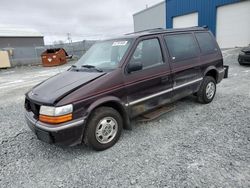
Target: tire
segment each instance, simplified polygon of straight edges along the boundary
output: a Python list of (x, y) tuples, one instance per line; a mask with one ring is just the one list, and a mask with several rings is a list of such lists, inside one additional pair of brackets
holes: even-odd
[(205, 76), (198, 92), (197, 93), (197, 98), (199, 102), (203, 104), (207, 104), (211, 102), (213, 99), (216, 93), (216, 83), (214, 78), (210, 76)]
[(89, 146), (95, 150), (100, 151), (107, 149), (113, 146), (118, 140), (121, 134), (123, 123), (122, 118), (119, 112), (114, 109), (110, 107), (100, 107), (96, 109), (95, 109), (91, 115), (88, 121), (84, 137), (84, 143), (88, 146)]

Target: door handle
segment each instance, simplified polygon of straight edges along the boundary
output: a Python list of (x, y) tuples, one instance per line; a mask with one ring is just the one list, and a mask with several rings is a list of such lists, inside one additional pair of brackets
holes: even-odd
[(161, 82), (163, 83), (168, 82), (169, 78), (169, 76), (164, 76), (162, 77), (161, 78)]

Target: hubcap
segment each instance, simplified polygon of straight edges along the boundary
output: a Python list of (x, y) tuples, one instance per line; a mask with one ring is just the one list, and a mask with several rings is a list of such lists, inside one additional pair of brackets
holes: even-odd
[(102, 119), (101, 119), (98, 124), (96, 128), (96, 133), (95, 131), (96, 138), (99, 143), (104, 144), (108, 143), (113, 140), (117, 133), (118, 129), (118, 124), (116, 120), (114, 118), (110, 117), (106, 117)]
[(208, 99), (212, 99), (215, 93), (215, 84), (213, 82), (209, 82), (207, 85), (206, 90), (206, 95)]

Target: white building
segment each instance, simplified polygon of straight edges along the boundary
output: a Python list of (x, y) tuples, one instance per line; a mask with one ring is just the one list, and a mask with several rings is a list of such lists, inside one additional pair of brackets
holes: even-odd
[(133, 15), (134, 25), (134, 32), (148, 29), (159, 28), (165, 28), (166, 26), (166, 13), (165, 15), (166, 6), (165, 1), (163, 1), (151, 7), (145, 9), (141, 11), (136, 13)]

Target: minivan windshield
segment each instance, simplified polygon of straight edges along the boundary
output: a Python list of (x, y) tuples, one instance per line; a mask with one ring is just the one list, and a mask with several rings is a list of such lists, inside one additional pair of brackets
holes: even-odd
[(119, 39), (117, 40), (110, 40), (98, 42), (93, 45), (78, 61), (73, 67), (77, 68), (78, 69), (82, 68), (89, 69), (94, 69), (98, 71), (105, 70), (111, 70), (116, 69), (119, 65), (120, 62), (127, 50), (130, 45), (131, 41), (131, 39)]

